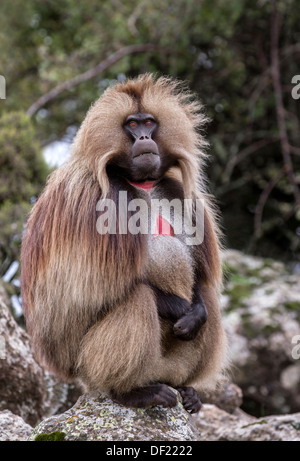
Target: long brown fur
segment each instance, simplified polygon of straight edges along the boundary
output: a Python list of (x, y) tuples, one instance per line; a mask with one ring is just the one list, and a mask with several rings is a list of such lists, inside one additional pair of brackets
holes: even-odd
[[(202, 176), (205, 144), (199, 130), (206, 121), (198, 103), (192, 101), (189, 93), (176, 82), (167, 78), (156, 79), (147, 74), (108, 89), (104, 94), (89, 110), (74, 140), (71, 158), (51, 175), (44, 191), (31, 212), (22, 246), (22, 265), (21, 282), (23, 303), (27, 326), (38, 360), (66, 380), (79, 376), (91, 387), (124, 392), (151, 382), (162, 382), (174, 385), (192, 385), (201, 390), (214, 385), (226, 366), (226, 339), (222, 326), (218, 299), (221, 282), (218, 229), (214, 210)], [(157, 280), (155, 267), (151, 268), (147, 235), (130, 235), (99, 235), (96, 228), (97, 215), (96, 204), (100, 198), (107, 197), (117, 201), (118, 187), (108, 177), (106, 167), (111, 158), (130, 152), (130, 141), (121, 128), (127, 116), (140, 111), (152, 114), (159, 122), (157, 141), (161, 150), (177, 156), (177, 166), (168, 171), (166, 176), (183, 188), (184, 198), (199, 197), (204, 198), (205, 208), (204, 242), (190, 250), (191, 258), (197, 262), (196, 274), (209, 317), (193, 341), (182, 341), (171, 334), (170, 325), (159, 318), (153, 292), (145, 282), (148, 277)], [(183, 265), (171, 280), (174, 285), (173, 292), (190, 299), (191, 286), (194, 270), (183, 250), (182, 256)], [(138, 197), (141, 192), (128, 188), (128, 200)], [(187, 272), (186, 281), (180, 287), (182, 271)]]

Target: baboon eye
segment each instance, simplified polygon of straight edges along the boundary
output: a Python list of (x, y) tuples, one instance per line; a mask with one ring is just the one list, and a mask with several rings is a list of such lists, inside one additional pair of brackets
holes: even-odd
[(138, 124), (137, 123), (136, 121), (132, 120), (131, 119), (128, 124), (130, 128), (136, 128)]
[(149, 119), (145, 121), (145, 126), (151, 126), (153, 122), (151, 122), (153, 121)]

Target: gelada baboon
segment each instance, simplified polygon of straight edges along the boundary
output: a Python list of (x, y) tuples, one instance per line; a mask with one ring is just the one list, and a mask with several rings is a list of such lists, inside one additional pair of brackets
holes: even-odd
[[(197, 392), (213, 386), (222, 374), (226, 363), (226, 340), (221, 321), (218, 298), (221, 281), (218, 229), (212, 205), (202, 177), (205, 142), (199, 130), (205, 122), (201, 107), (181, 84), (165, 77), (157, 78), (147, 74), (111, 87), (92, 105), (75, 138), (70, 159), (61, 167), (51, 174), (44, 191), (34, 206), (29, 218), (22, 246), (22, 295), (26, 322), (38, 360), (65, 379), (80, 377), (89, 389), (96, 388), (109, 392), (114, 401), (133, 407), (147, 407), (159, 404), (168, 407), (176, 405), (176, 396), (169, 386), (179, 390), (186, 410), (197, 412), (201, 405)], [(183, 222), (193, 224), (202, 222), (202, 239), (188, 240), (187, 226), (177, 227), (183, 213), (190, 217)], [(172, 205), (167, 219), (160, 207), (155, 221), (147, 211), (163, 199)]]

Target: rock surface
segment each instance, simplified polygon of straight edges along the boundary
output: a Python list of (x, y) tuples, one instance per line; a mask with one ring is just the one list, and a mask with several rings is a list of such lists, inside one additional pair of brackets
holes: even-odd
[(283, 413), (292, 413), (300, 411), (300, 348), (298, 344), (298, 356), (295, 351), (297, 346), (295, 342), (300, 334), (300, 274), (291, 274), (281, 262), (246, 255), (234, 250), (224, 251), (223, 260), (227, 275), (222, 300), (224, 325), (229, 334), (230, 351), (233, 364), (232, 377), (234, 382), (242, 389), (248, 412), (259, 415), (262, 410), (264, 414)]
[(39, 424), (32, 433), (29, 440), (99, 441), (300, 441), (300, 413), (294, 414), (256, 418), (245, 413), (239, 409), (235, 409), (234, 413), (230, 414), (212, 404), (204, 404), (200, 412), (196, 415), (191, 416), (185, 411), (180, 403), (173, 409), (165, 409), (159, 406), (148, 409), (130, 409), (114, 403), (106, 396), (97, 392), (82, 395), (76, 404), (69, 410), (62, 414), (50, 417)]
[(64, 411), (74, 404), (83, 391), (77, 383), (71, 385), (59, 382), (53, 375), (43, 370), (37, 363), (34, 358), (28, 335), (24, 329), (19, 326), (13, 317), (8, 307), (8, 299), (0, 283), (0, 410), (10, 409), (13, 414), (21, 416), (29, 425), (34, 425), (46, 416), (59, 411)]
[[(224, 251), (223, 259), (227, 273), (222, 302), (224, 324), (228, 332), (233, 367), (231, 377), (232, 382), (222, 382), (216, 392), (201, 395), (201, 400), (205, 403), (199, 415), (190, 417), (180, 404), (174, 409), (163, 409), (159, 407), (146, 410), (132, 410), (113, 403), (100, 394), (84, 395), (77, 400), (84, 390), (76, 383), (69, 385), (61, 383), (52, 375), (46, 372), (35, 362), (27, 333), (17, 324), (8, 308), (8, 302), (0, 283), (0, 432), (1, 440), (26, 440), (31, 433), (31, 441), (40, 433), (52, 433), (51, 438), (70, 440), (179, 440), (300, 440), (300, 273), (291, 275), (283, 264), (274, 261), (248, 256), (233, 250)], [(258, 415), (272, 415), (255, 418), (246, 413)], [(243, 389), (243, 408), (246, 412), (240, 410)], [(287, 413), (283, 417), (273, 415)], [(37, 425), (34, 432), (31, 426)]]
[(219, 408), (224, 410), (229, 413), (233, 413), (235, 410), (241, 406), (243, 399), (242, 391), (237, 385), (229, 381), (225, 380), (222, 383), (221, 381), (214, 391), (207, 392), (203, 392), (199, 394), (201, 402), (206, 403), (211, 403), (215, 405)]
[(43, 415), (43, 405), (46, 395), (46, 388), (43, 370), (39, 366), (34, 359), (27, 333), (16, 323), (7, 306), (7, 301), (2, 287), (0, 285), (0, 340), (1, 338), (0, 350), (0, 410), (9, 409), (13, 413), (20, 416), (28, 423), (32, 425), (36, 423)]
[(175, 408), (167, 409), (158, 406), (147, 409), (130, 409), (113, 402), (105, 394), (95, 391), (80, 397), (75, 405), (69, 410), (62, 414), (50, 417), (39, 424), (34, 430), (30, 438), (31, 441), (38, 440), (52, 440), (54, 436), (66, 441), (150, 441), (178, 441), (182, 440), (191, 441), (197, 441), (197, 432), (190, 416), (179, 402)]
[(229, 414), (213, 405), (209, 404), (205, 404), (198, 415), (193, 418), (199, 432), (199, 440), (214, 441), (300, 441), (300, 413), (287, 415), (273, 416), (256, 419), (240, 411), (235, 414)]
[(10, 410), (0, 411), (0, 441), (27, 441), (29, 437), (33, 430), (31, 426), (24, 422), (24, 420), (20, 416), (14, 415)]

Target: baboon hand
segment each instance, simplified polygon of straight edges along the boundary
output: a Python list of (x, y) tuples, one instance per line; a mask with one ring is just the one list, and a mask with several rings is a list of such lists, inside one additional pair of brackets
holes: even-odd
[(173, 331), (176, 337), (183, 340), (193, 340), (196, 336), (202, 326), (206, 322), (207, 318), (207, 312), (204, 303), (194, 303), (191, 307), (173, 326)]

